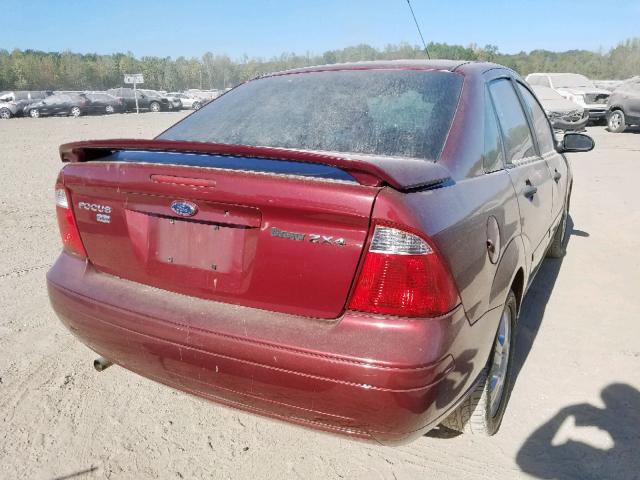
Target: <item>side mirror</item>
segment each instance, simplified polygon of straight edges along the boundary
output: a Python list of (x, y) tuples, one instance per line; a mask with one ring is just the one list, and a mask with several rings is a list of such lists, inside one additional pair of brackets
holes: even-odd
[(587, 152), (593, 150), (595, 143), (591, 137), (585, 134), (579, 133), (566, 133), (561, 141), (557, 145), (556, 150), (560, 153)]

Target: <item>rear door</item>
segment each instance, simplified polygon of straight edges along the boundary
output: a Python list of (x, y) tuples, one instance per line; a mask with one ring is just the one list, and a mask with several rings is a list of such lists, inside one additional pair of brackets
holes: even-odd
[(50, 96), (43, 100), (42, 105), (38, 107), (37, 107), (41, 114), (51, 114), (55, 112), (57, 97), (55, 96)]
[(505, 148), (505, 163), (510, 177), (516, 191), (521, 219), (521, 228), (532, 271), (536, 268), (542, 259), (549, 241), (549, 229), (551, 224), (552, 204), (552, 179), (546, 162), (539, 154), (526, 116), (511, 79), (506, 77), (495, 79), (489, 83), (489, 89), (498, 118)]
[(527, 87), (518, 81), (515, 81), (524, 103), (525, 108), (537, 140), (538, 150), (547, 163), (552, 179), (552, 225), (556, 225), (564, 211), (568, 184), (568, 167), (566, 159), (555, 150), (555, 138), (550, 124), (547, 117), (537, 100)]
[[(354, 181), (315, 178), (250, 171), (185, 166), (180, 163), (209, 162), (213, 156), (158, 152), (131, 152), (123, 151), (104, 161), (69, 164), (64, 170), (64, 184), (69, 190), (81, 237), (91, 263), (100, 271), (147, 285), (187, 295), (270, 310), (323, 318), (336, 318), (343, 311), (367, 235), (372, 207), (379, 188), (360, 185)], [(228, 167), (253, 164), (259, 171), (261, 159), (217, 156)], [(296, 170), (295, 162), (284, 162)]]
[(71, 107), (71, 97), (68, 95), (59, 95), (58, 99), (53, 108), (53, 113), (57, 114), (68, 113)]

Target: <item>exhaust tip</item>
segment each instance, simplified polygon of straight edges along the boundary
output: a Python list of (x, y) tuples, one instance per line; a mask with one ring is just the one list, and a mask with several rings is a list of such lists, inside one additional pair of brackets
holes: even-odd
[(93, 365), (96, 371), (101, 372), (112, 365), (113, 363), (110, 361), (102, 357), (99, 357), (94, 360)]

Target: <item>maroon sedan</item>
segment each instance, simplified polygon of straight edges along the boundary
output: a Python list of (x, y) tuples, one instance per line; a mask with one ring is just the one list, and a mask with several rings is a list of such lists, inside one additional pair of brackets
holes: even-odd
[(512, 71), (494, 64), (445, 61), (401, 61), (322, 66), (278, 73), (246, 82), (151, 140), (115, 140), (72, 143), (59, 147), (64, 166), (55, 187), (58, 218), (64, 249), (46, 278), (53, 308), (72, 333), (101, 356), (96, 367), (104, 368), (112, 362), (158, 382), (227, 405), (320, 429), (391, 444), (411, 440), (439, 424), (476, 433), (496, 433), (509, 395), (514, 333), (520, 304), (544, 256), (561, 256), (572, 183), (571, 169), (562, 152), (590, 150), (594, 142), (583, 134), (568, 134), (557, 143), (542, 108), (524, 81)]

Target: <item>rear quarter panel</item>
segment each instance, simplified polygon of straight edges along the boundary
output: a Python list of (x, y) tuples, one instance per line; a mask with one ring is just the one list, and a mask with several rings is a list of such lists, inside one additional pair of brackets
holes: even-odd
[[(446, 257), (459, 289), (461, 299), (469, 319), (473, 323), (487, 311), (503, 304), (513, 276), (508, 281), (500, 270), (505, 268), (503, 263), (505, 251), (520, 234), (520, 213), (512, 182), (505, 170), (488, 174), (484, 173), (483, 164), (485, 128), (484, 123), (485, 102), (489, 100), (485, 95), (487, 72), (487, 65), (467, 64), (462, 67), (465, 77), (459, 105), (446, 143), (439, 161), (452, 173), (453, 184), (449, 187), (417, 194), (410, 199), (419, 213), (421, 225), (433, 239)], [(490, 262), (487, 251), (487, 223), (490, 217), (495, 217), (499, 230), (500, 253), (496, 263)], [(519, 251), (517, 256), (523, 267), (522, 243), (519, 239), (515, 245)], [(504, 69), (497, 68), (488, 70), (489, 76), (504, 73)], [(492, 285), (497, 280), (507, 285)]]
[[(501, 310), (518, 269), (522, 268), (527, 280), (520, 226), (520, 212), (512, 183), (506, 170), (485, 174), (482, 165), (484, 150), (484, 80), (481, 72), (472, 72), (465, 79), (459, 106), (439, 162), (451, 172), (451, 182), (445, 187), (408, 193), (385, 189), (379, 194), (374, 205), (373, 218), (412, 226), (427, 234), (446, 261), (454, 278), (467, 319), (469, 328), (459, 335), (450, 350), (455, 360), (456, 374), (459, 378), (458, 392), (466, 392), (486, 363), (496, 331)], [(499, 233), (499, 255), (491, 260), (487, 251), (488, 222), (491, 217), (495, 217)]]

